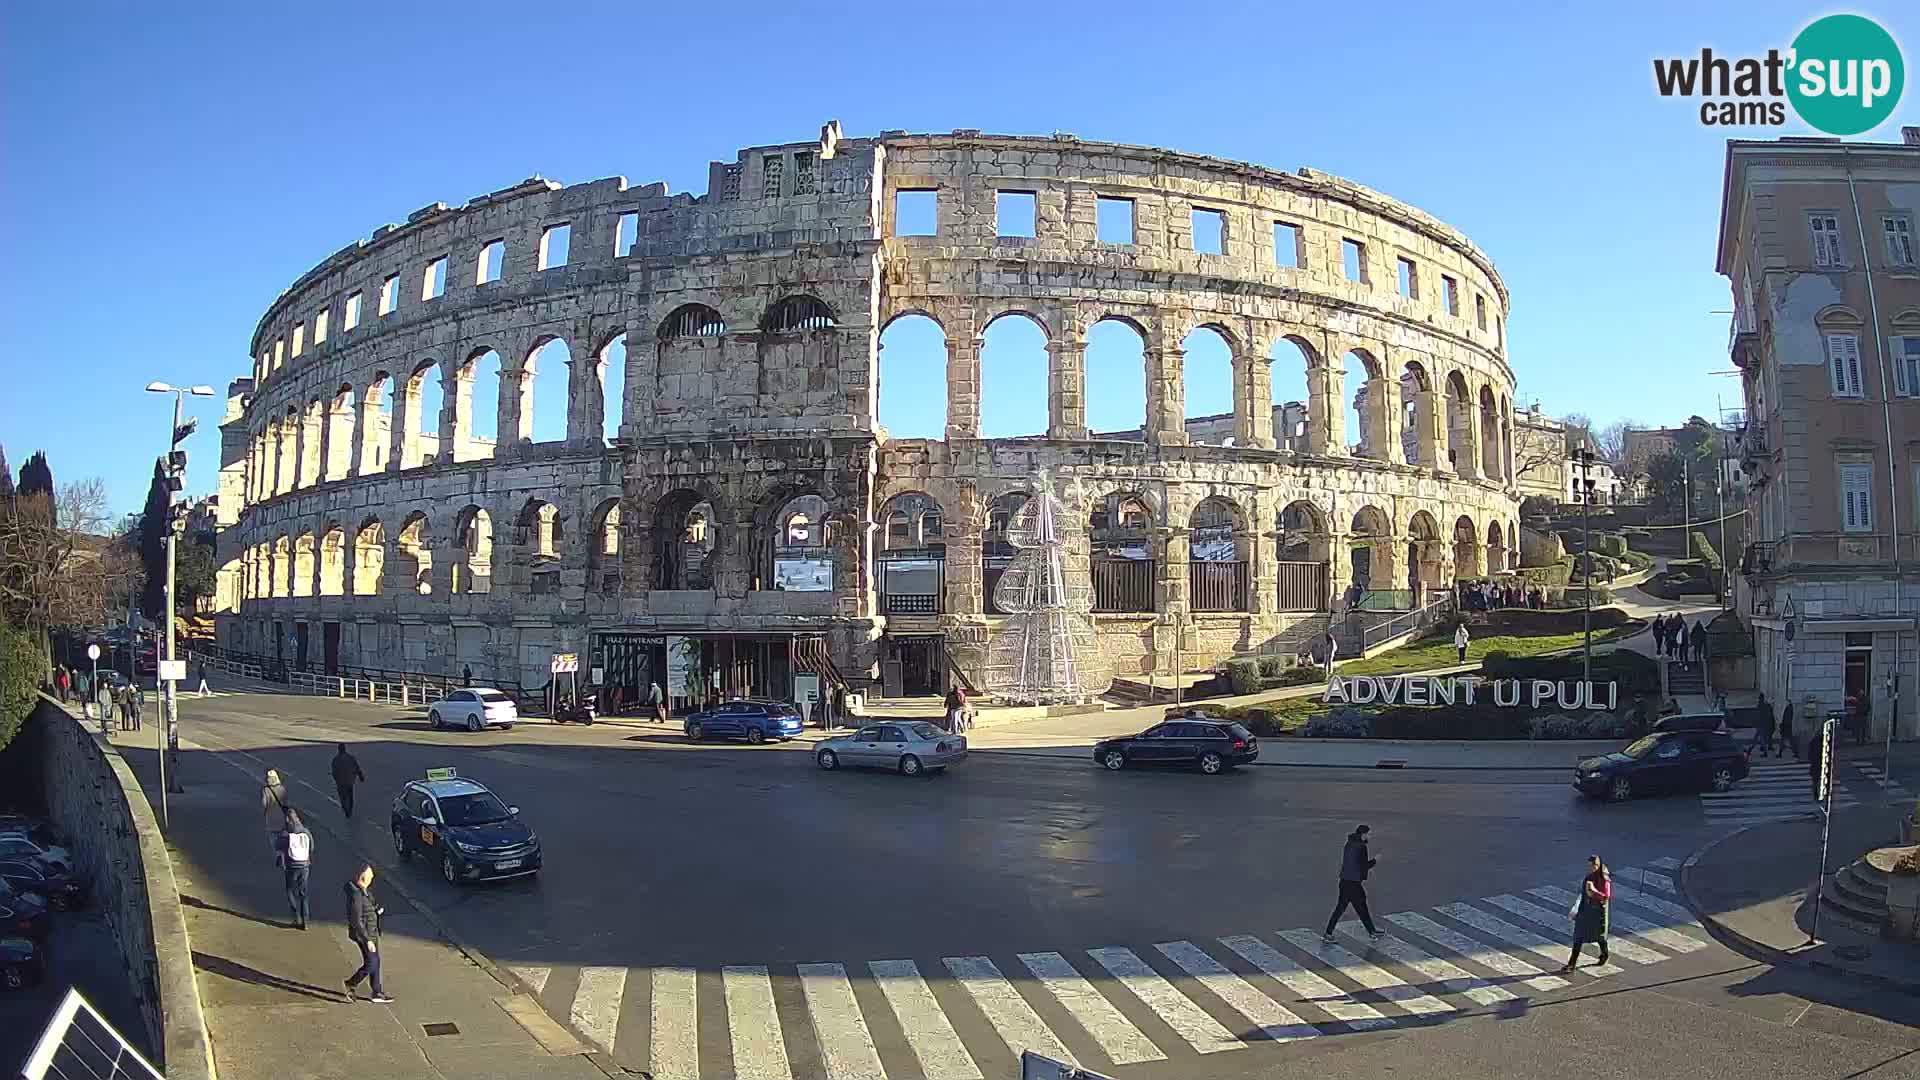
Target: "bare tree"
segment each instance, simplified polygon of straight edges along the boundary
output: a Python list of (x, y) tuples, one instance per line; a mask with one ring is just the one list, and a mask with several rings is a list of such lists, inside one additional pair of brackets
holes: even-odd
[(1639, 426), (1633, 421), (1622, 419), (1593, 432), (1594, 451), (1618, 471), (1625, 471), (1625, 437), (1627, 432)]
[(0, 507), (0, 604), (11, 618), (39, 637), (44, 661), (51, 664), (49, 632), (53, 627), (98, 624), (105, 614), (107, 599), (126, 569), (124, 561), (113, 556), (109, 541), (101, 535), (108, 517), (104, 483), (97, 478), (59, 488), (52, 494), (17, 495)]

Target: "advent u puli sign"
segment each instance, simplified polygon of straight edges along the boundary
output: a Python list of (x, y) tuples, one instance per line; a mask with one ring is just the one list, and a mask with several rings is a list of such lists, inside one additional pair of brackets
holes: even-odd
[(1325, 704), (1446, 705), (1474, 705), (1478, 701), (1491, 701), (1495, 706), (1537, 708), (1551, 704), (1567, 710), (1594, 709), (1612, 710), (1618, 706), (1617, 683), (1559, 682), (1546, 680), (1488, 679), (1480, 676), (1412, 677), (1333, 676), (1329, 680), (1323, 699)]

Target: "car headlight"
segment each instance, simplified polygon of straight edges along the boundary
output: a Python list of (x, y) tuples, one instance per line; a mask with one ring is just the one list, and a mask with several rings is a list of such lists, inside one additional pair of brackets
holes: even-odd
[(474, 854), (480, 850), (480, 846), (457, 840), (450, 840), (451, 845), (457, 850), (466, 854)]

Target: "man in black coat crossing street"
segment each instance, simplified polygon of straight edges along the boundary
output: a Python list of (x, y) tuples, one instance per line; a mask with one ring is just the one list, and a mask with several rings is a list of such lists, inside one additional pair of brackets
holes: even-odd
[(379, 947), (380, 918), (385, 910), (373, 900), (369, 891), (375, 873), (370, 865), (362, 864), (355, 876), (344, 884), (347, 906), (347, 927), (350, 939), (359, 948), (363, 964), (344, 981), (349, 1000), (354, 999), (357, 986), (362, 979), (368, 979), (371, 993), (368, 1000), (375, 1003), (389, 1003), (394, 1000), (384, 993)]
[(345, 743), (338, 743), (336, 755), (331, 764), (331, 773), (335, 783), (340, 804), (347, 819), (351, 820), (354, 808), (354, 784), (365, 781), (365, 777), (356, 759), (348, 750)]
[(1376, 940), (1383, 936), (1371, 920), (1364, 882), (1370, 871), (1377, 861), (1369, 856), (1367, 845), (1370, 827), (1361, 823), (1347, 838), (1343, 850), (1339, 887), (1339, 899), (1328, 921), (1323, 937), (1327, 940), (1333, 940), (1335, 927), (1349, 905), (1353, 907), (1370, 936)]

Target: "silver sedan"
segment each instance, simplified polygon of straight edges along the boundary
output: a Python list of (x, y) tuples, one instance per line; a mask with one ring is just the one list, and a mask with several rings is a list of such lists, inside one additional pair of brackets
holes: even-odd
[(964, 736), (951, 734), (927, 722), (894, 722), (868, 725), (849, 735), (827, 739), (816, 745), (815, 758), (820, 768), (831, 771), (844, 765), (889, 768), (905, 775), (937, 773), (967, 756), (967, 742)]

